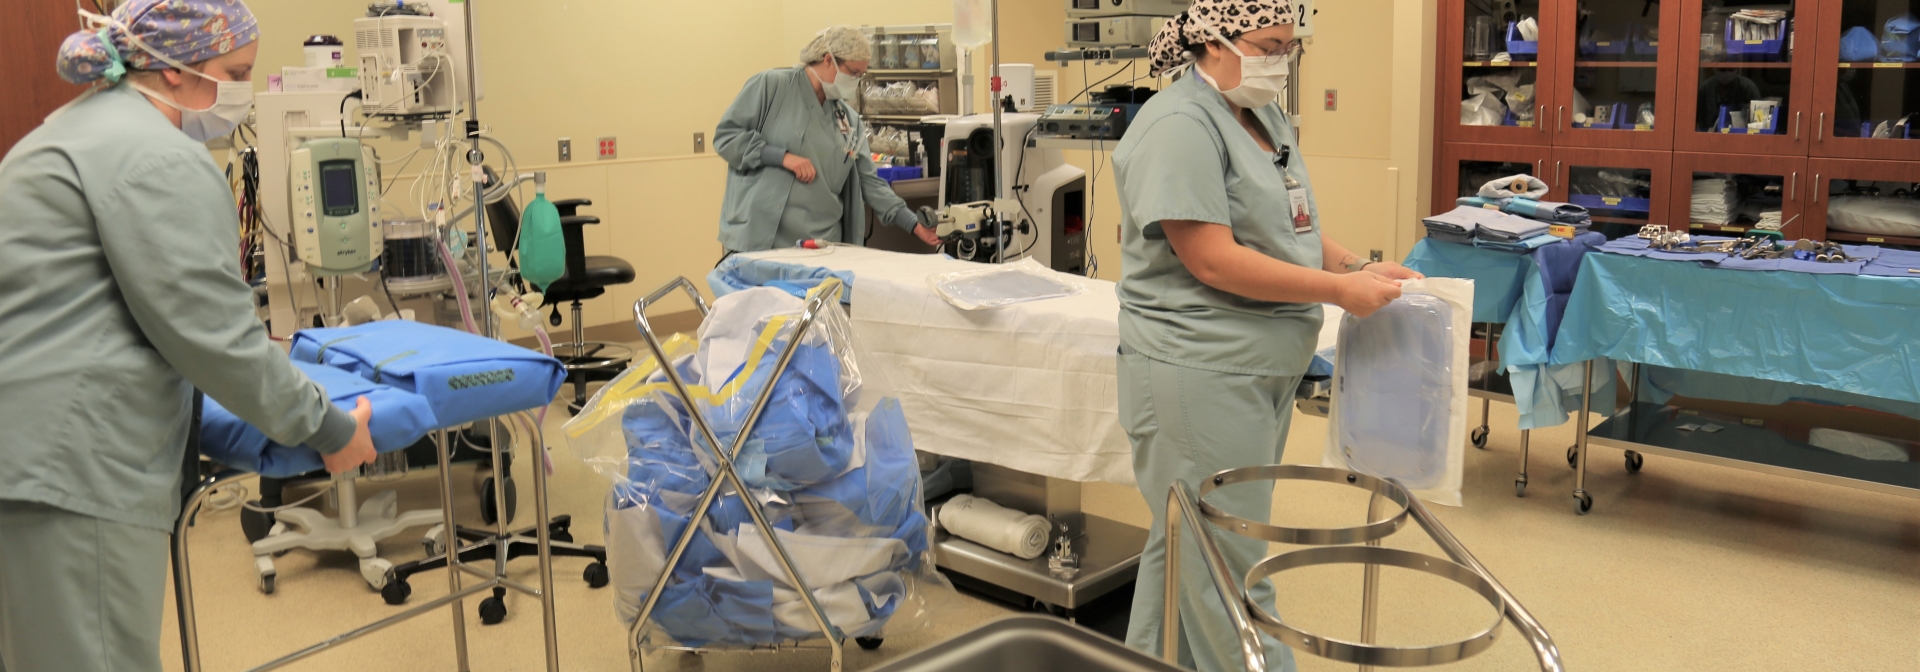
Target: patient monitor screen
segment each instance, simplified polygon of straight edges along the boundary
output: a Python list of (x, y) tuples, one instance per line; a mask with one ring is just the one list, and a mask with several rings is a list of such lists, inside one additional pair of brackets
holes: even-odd
[(357, 176), (354, 162), (349, 160), (323, 161), (320, 167), (320, 186), (322, 206), (326, 216), (335, 217), (354, 215), (358, 210)]

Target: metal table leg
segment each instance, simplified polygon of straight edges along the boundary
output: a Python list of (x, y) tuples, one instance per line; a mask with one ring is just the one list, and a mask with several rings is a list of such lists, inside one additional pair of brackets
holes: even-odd
[(1581, 405), (1577, 411), (1578, 421), (1575, 448), (1576, 452), (1575, 485), (1573, 496), (1577, 501), (1577, 512), (1581, 515), (1586, 515), (1591, 511), (1593, 500), (1585, 487), (1589, 452), (1590, 409), (1594, 363), (1590, 359), (1584, 365), (1583, 388), (1581, 392)]
[(1519, 471), (1515, 483), (1516, 497), (1524, 497), (1526, 486), (1528, 482), (1528, 461), (1530, 437), (1530, 430), (1521, 430), (1520, 438)]

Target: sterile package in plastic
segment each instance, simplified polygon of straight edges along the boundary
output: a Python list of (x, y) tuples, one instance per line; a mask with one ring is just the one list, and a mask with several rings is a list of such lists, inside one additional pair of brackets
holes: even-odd
[[(717, 300), (696, 337), (676, 336), (662, 345), (724, 450), (730, 450), (762, 393), (772, 386), (765, 406), (733, 463), (748, 493), (722, 485), (683, 555), (669, 571), (666, 561), (720, 467), (705, 437), (654, 357), (644, 359), (605, 386), (564, 430), (575, 454), (613, 481), (606, 512), (608, 561), (617, 617), (631, 626), (662, 573), (670, 574), (644, 635), (649, 646), (744, 648), (790, 644), (821, 637), (820, 629), (747, 506), (756, 502), (834, 627), (847, 637), (879, 637), (924, 629), (933, 621), (927, 605), (932, 592), (954, 589), (934, 568), (918, 467), (905, 417), (898, 400), (878, 394), (885, 385), (859, 366), (850, 323), (837, 301), (830, 304), (796, 348), (792, 340), (804, 302), (780, 288), (763, 287), (735, 292)], [(778, 359), (791, 348), (794, 354), (786, 371), (775, 380)]]
[(1473, 282), (1459, 279), (1427, 279), (1402, 283), (1403, 296), (1364, 319), (1348, 314), (1342, 320), (1336, 357), (1328, 443), (1323, 464), (1401, 481), (1422, 499), (1455, 507), (1461, 504), (1468, 397), (1468, 371)]
[(1075, 295), (1086, 291), (1086, 285), (1072, 276), (1052, 271), (1030, 257), (1015, 263), (992, 265), (983, 268), (932, 275), (927, 279), (934, 292), (951, 305), (964, 310), (977, 310), (1034, 301)]

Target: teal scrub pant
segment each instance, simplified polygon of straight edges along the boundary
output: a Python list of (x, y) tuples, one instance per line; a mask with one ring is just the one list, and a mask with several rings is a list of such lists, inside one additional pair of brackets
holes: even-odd
[[(1227, 468), (1280, 463), (1293, 413), (1292, 404), (1301, 377), (1259, 376), (1224, 374), (1173, 365), (1124, 351), (1118, 362), (1119, 412), (1132, 443), (1137, 483), (1152, 512), (1152, 526), (1141, 556), (1126, 644), (1157, 658), (1162, 656), (1166, 567), (1165, 537), (1169, 488), (1175, 480), (1186, 482), (1197, 497), (1202, 479)], [(1202, 672), (1227, 672), (1246, 669), (1236, 635), (1190, 532), (1183, 527), (1180, 570), (1181, 667)], [(1272, 501), (1271, 483), (1248, 483), (1221, 489), (1208, 497), (1208, 501), (1235, 515), (1258, 521), (1269, 520)], [(1236, 581), (1267, 553), (1267, 543), (1222, 531), (1214, 534)], [(1295, 670), (1290, 649), (1263, 633), (1268, 671), (1285, 672)], [(1252, 596), (1271, 610), (1274, 596), (1270, 582), (1262, 582)]]
[(161, 623), (169, 560), (167, 532), (113, 522), (36, 503), (0, 499), (0, 672), (159, 672)]

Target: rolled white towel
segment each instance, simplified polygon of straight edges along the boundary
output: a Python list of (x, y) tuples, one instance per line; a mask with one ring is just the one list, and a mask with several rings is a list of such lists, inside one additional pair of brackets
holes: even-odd
[(1046, 518), (1003, 507), (988, 500), (968, 495), (957, 495), (941, 506), (938, 516), (941, 527), (965, 539), (1023, 559), (1034, 559), (1045, 552), (1050, 538), (1051, 525)]

